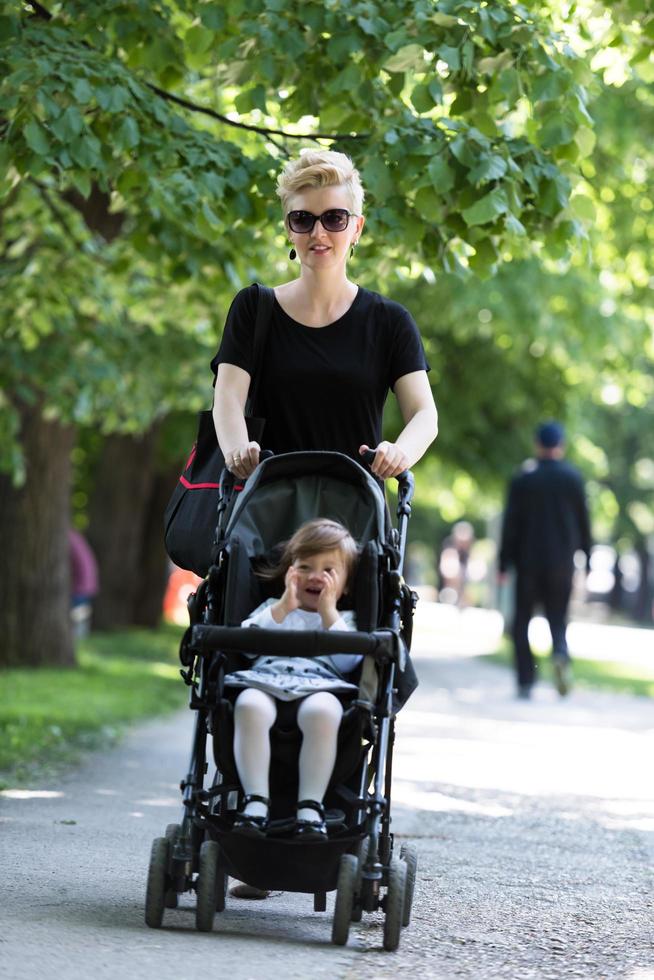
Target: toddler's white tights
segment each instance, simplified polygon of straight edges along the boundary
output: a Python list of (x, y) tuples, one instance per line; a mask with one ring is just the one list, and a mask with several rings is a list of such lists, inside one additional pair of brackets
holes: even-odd
[[(298, 707), (297, 722), (303, 736), (299, 759), (299, 800), (309, 799), (322, 802), (336, 761), (337, 737), (343, 711), (340, 701), (330, 692), (318, 692), (303, 699)], [(277, 714), (276, 701), (270, 694), (248, 687), (237, 698), (234, 711), (235, 727), (234, 752), (237, 769), (245, 793), (269, 796), (270, 743), (269, 733)], [(263, 803), (253, 802), (246, 806), (245, 813), (255, 816), (265, 816), (268, 810)], [(319, 820), (318, 814), (309, 807), (298, 811), (298, 818), (313, 821)]]

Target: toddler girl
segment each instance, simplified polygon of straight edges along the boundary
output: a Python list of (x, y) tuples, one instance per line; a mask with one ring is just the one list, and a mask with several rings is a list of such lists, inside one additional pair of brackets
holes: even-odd
[[(251, 668), (229, 674), (225, 679), (225, 685), (245, 688), (236, 698), (234, 715), (235, 725), (234, 752), (236, 765), (245, 795), (243, 808), (235, 820), (234, 831), (259, 837), (267, 827), (269, 804), (270, 730), (277, 717), (278, 702), (299, 701), (296, 721), (303, 735), (299, 759), (299, 787), (295, 835), (304, 839), (325, 840), (327, 835), (322, 802), (335, 764), (338, 732), (343, 712), (342, 704), (336, 694), (357, 689), (345, 678), (360, 664), (361, 656), (338, 654), (313, 658), (257, 656)], [(245, 627), (293, 630), (356, 630), (354, 613), (337, 611), (337, 602), (347, 590), (358, 558), (357, 545), (344, 526), (333, 520), (316, 519), (303, 524), (286, 544), (279, 565), (265, 577), (283, 577), (285, 587), (281, 599), (268, 599), (241, 624)]]

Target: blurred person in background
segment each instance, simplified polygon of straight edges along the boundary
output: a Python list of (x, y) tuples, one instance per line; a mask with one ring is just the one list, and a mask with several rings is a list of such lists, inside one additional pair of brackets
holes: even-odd
[(443, 540), (439, 564), (440, 590), (440, 601), (455, 604), (460, 608), (464, 608), (469, 604), (466, 589), (468, 578), (468, 566), (472, 547), (474, 543), (474, 529), (470, 522), (462, 520), (457, 522), (453, 527), (450, 534)]
[(536, 460), (529, 461), (511, 480), (503, 520), (499, 558), (499, 581), (505, 582), (509, 568), (515, 568), (515, 613), (512, 631), (515, 651), (515, 664), (519, 698), (529, 698), (535, 679), (536, 667), (528, 636), (528, 627), (536, 606), (543, 606), (552, 636), (552, 653), (555, 683), (559, 694), (563, 696), (570, 690), (572, 678), (566, 635), (568, 609), (572, 587), (575, 551), (585, 552), (588, 569), (591, 546), (590, 524), (583, 478), (577, 469), (565, 461), (564, 429), (557, 421), (547, 421), (538, 426), (535, 436)]
[(74, 635), (78, 637), (86, 635), (90, 629), (93, 597), (98, 593), (98, 570), (96, 558), (89, 544), (83, 535), (74, 528), (69, 528), (70, 581), (71, 585), (71, 615)]

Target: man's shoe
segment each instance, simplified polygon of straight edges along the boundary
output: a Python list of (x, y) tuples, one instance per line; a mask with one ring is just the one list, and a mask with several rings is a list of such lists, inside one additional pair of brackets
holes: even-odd
[(560, 696), (566, 696), (572, 688), (572, 672), (569, 658), (564, 656), (553, 656), (554, 681), (557, 690)]

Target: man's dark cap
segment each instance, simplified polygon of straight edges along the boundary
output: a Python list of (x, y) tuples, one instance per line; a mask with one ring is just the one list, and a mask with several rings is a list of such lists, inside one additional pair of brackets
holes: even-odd
[(557, 447), (564, 441), (564, 429), (562, 425), (554, 420), (550, 420), (539, 425), (535, 434), (537, 442), (544, 448), (549, 449)]

